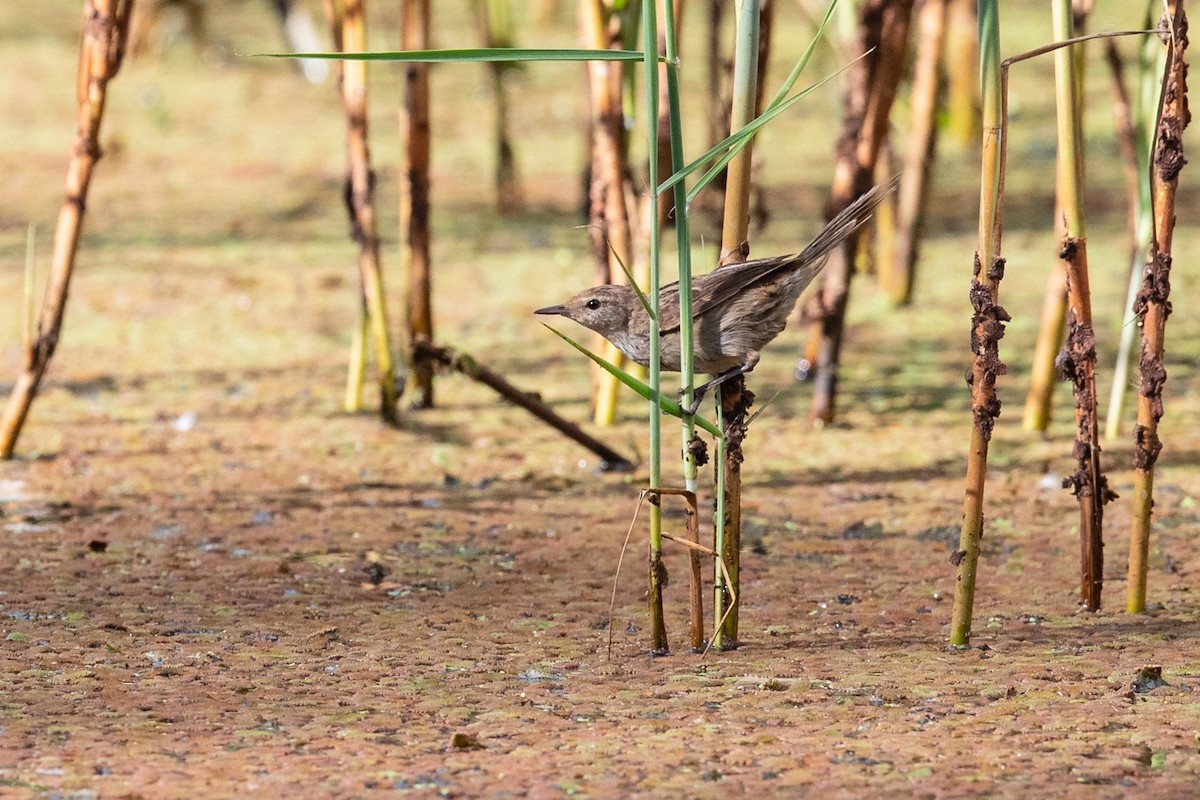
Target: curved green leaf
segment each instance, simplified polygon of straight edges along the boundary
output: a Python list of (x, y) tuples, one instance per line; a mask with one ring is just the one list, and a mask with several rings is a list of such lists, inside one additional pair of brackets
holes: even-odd
[(465, 48), (461, 49), (449, 49), (363, 52), (269, 53), (253, 54), (252, 57), (371, 61), (419, 62), (426, 63), (480, 62), (565, 61), (581, 62), (592, 61), (642, 61), (643, 53), (637, 50), (504, 48)]
[[(614, 376), (625, 385), (650, 402), (657, 400), (659, 406), (664, 412), (681, 419), (685, 416), (685, 412), (681, 405), (672, 398), (654, 390), (650, 386), (597, 355), (569, 337), (552, 327), (543, 323), (545, 327)], [(718, 438), (722, 437), (720, 429), (712, 422), (698, 415), (692, 415), (697, 425)]]

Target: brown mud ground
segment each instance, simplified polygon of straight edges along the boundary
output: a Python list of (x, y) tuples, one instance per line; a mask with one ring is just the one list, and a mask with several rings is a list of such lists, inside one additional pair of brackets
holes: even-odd
[[(339, 199), (342, 131), (331, 86), (309, 88), (275, 62), (220, 66), (178, 47), (159, 62), (136, 62), (117, 80), (63, 344), (14, 460), (0, 467), (0, 797), (959, 797), (1185, 797), (1200, 785), (1200, 605), (1193, 590), (1200, 542), (1200, 328), (1195, 225), (1176, 234), (1175, 314), (1168, 325), (1167, 402), (1150, 573), (1151, 614), (1123, 614), (1130, 442), (1108, 444), (1104, 459), (1119, 500), (1107, 508), (1105, 610), (1078, 613), (1078, 506), (1053, 478), (1070, 471), (1070, 397), (1062, 387), (1048, 438), (1019, 432), (1017, 419), (1046, 269), (1054, 250), (1044, 178), (1051, 157), (1042, 72), (1022, 77), (1029, 124), (1014, 148), (1005, 304), (1015, 316), (1000, 350), (1013, 369), (999, 384), (1006, 408), (996, 428), (973, 646), (946, 652), (967, 433), (967, 299), (974, 213), (970, 152), (947, 155), (916, 310), (892, 312), (867, 278), (855, 286), (840, 425), (818, 432), (806, 425), (807, 392), (788, 377), (802, 337), (790, 330), (770, 349), (750, 381), (762, 401), (784, 387), (746, 441), (743, 648), (704, 656), (686, 653), (686, 557), (670, 552), (670, 657), (647, 656), (643, 527), (639, 522), (618, 588), (608, 652), (611, 581), (644, 475), (598, 475), (594, 458), (460, 376), (439, 381), (439, 409), (406, 415), (400, 431), (340, 410), (344, 360), (355, 311), (353, 256)], [(573, 228), (576, 98), (576, 73), (531, 68), (522, 79), (520, 125), (531, 210), (505, 222), (491, 214), (485, 135), (461, 108), (441, 106), (435, 223), (440, 335), (578, 419), (586, 417), (586, 367), (527, 314), (585, 285), (585, 235)], [(23, 17), (24, 4), (0, 6), (0, 153), (8, 187), (0, 209), (3, 389), (20, 362), (18, 313), (26, 220), (39, 222), (43, 271), (68, 139), (77, 18), (66, 2)], [(1093, 199), (1102, 212), (1091, 233), (1104, 398), (1124, 287), (1119, 172), (1104, 146)], [(383, 215), (394, 209), (396, 75), (379, 69), (374, 118)], [(776, 174), (776, 221), (757, 252), (783, 251), (814, 227), (793, 220), (820, 207), (819, 185), (797, 190)], [(213, 27), (260, 37), (230, 44), (233, 53), (269, 48), (269, 18), (248, 5), (215, 4)], [(482, 70), (439, 68), (435, 90), (485, 103)], [(799, 164), (819, 182), (826, 153), (791, 153), (792, 137), (768, 137), (769, 164)], [(641, 409), (630, 401), (608, 440), (628, 452), (645, 451)], [(1138, 671), (1161, 664), (1161, 684)]]

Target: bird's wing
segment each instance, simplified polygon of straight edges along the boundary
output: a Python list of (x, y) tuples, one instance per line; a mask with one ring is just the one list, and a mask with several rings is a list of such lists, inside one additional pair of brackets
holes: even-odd
[(662, 286), (660, 290), (659, 322), (661, 335), (679, 331), (680, 327), (680, 310), (678, 296), (678, 282)]
[[(823, 266), (825, 257), (867, 221), (876, 207), (894, 191), (898, 182), (898, 176), (883, 184), (879, 184), (861, 196), (829, 222), (817, 237), (798, 253), (730, 264), (722, 266), (703, 276), (704, 292), (697, 292), (693, 308), (693, 320), (699, 319), (712, 310), (723, 306), (754, 285), (791, 269), (810, 271), (814, 276)], [(659, 330), (665, 335), (678, 330), (680, 326), (678, 310), (674, 313), (669, 326), (666, 319), (668, 309), (662, 308)]]

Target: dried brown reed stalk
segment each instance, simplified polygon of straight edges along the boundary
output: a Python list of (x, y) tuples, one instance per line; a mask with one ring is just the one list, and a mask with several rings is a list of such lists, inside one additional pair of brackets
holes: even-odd
[(54, 239), (51, 267), (34, 335), (25, 348), (23, 367), (15, 382), (0, 421), (0, 458), (11, 458), (33, 401), (59, 341), (84, 218), (89, 187), (95, 166), (102, 154), (99, 142), (99, 132), (104, 115), (108, 84), (116, 76), (123, 61), (134, 2), (130, 0), (85, 0), (83, 7), (83, 28), (77, 76), (77, 101), (76, 126), (67, 173), (65, 198), (59, 214)]

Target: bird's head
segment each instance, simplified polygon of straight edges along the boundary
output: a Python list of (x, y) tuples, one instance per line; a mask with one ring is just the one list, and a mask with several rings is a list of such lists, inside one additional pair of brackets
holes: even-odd
[(577, 294), (563, 304), (537, 309), (534, 313), (542, 315), (562, 315), (610, 339), (613, 335), (625, 332), (628, 328), (632, 312), (640, 302), (628, 286), (601, 285)]

